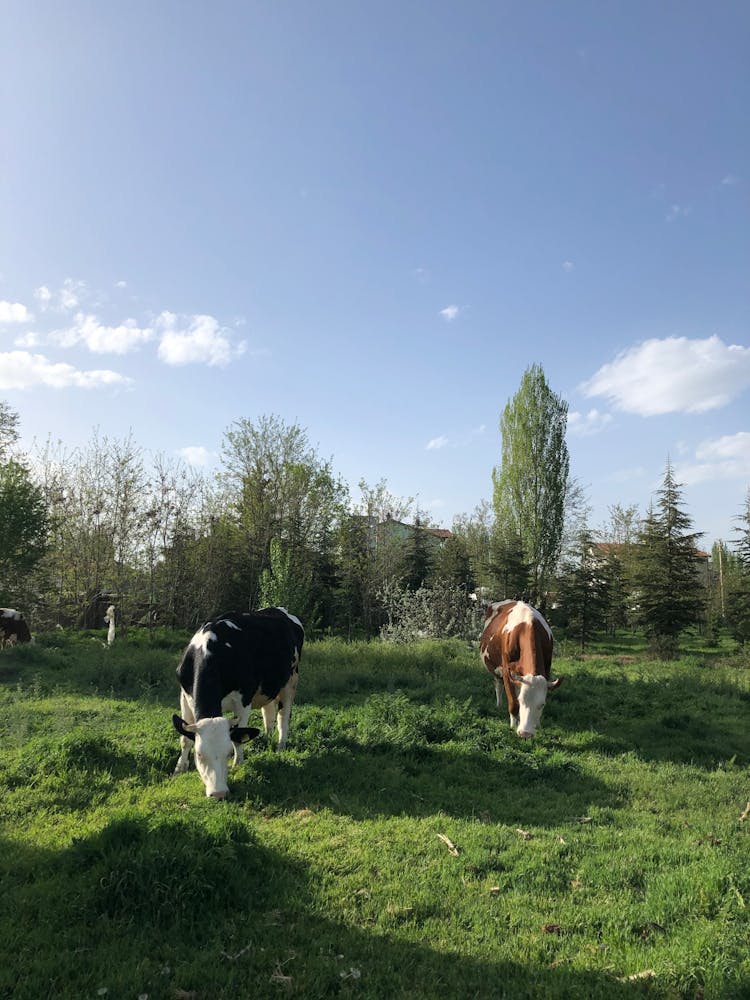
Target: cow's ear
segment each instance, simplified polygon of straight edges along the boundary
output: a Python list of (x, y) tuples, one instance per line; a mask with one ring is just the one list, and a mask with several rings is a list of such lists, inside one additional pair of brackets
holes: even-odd
[(249, 742), (261, 734), (258, 728), (233, 726), (230, 729), (230, 737), (233, 742), (239, 744)]
[(564, 679), (563, 677), (559, 677), (553, 681), (548, 681), (547, 687), (549, 692), (550, 691), (554, 690), (562, 684)]
[(520, 687), (524, 682), (523, 674), (515, 673), (511, 672), (510, 675), (511, 682)]
[(174, 713), (172, 717), (173, 724), (178, 733), (192, 741), (195, 741), (195, 730), (186, 723), (181, 717)]

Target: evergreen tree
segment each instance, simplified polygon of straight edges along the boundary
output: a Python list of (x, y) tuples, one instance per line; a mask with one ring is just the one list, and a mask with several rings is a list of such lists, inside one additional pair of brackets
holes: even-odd
[(630, 622), (630, 607), (632, 603), (632, 586), (631, 577), (626, 568), (625, 561), (616, 547), (611, 544), (600, 548), (601, 555), (600, 572), (601, 577), (606, 587), (607, 598), (604, 613), (604, 625), (608, 635), (614, 635), (617, 629), (626, 627)]
[(494, 506), (499, 531), (520, 538), (524, 559), (531, 567), (531, 600), (542, 607), (545, 602), (547, 585), (552, 576), (560, 554), (563, 536), (566, 494), (569, 484), (569, 457), (566, 443), (567, 403), (550, 389), (541, 366), (535, 363), (524, 373), (519, 390), (504, 409), (500, 424), (502, 439), (501, 466), (493, 470)]
[(727, 582), (727, 619), (734, 638), (744, 644), (750, 640), (750, 490), (748, 490), (743, 511), (736, 519), (738, 523), (735, 533), (739, 536), (734, 543), (736, 565)]
[(575, 545), (563, 563), (558, 581), (558, 597), (567, 624), (568, 634), (579, 640), (581, 652), (592, 638), (595, 632), (604, 626), (609, 597), (607, 580), (603, 568), (603, 560), (596, 545), (593, 535), (586, 527), (578, 533)]
[(682, 498), (681, 485), (675, 482), (672, 467), (668, 461), (662, 486), (657, 493), (656, 508), (651, 507), (639, 533), (635, 572), (635, 582), (638, 606), (637, 617), (651, 639), (654, 651), (665, 660), (676, 655), (679, 634), (688, 626), (698, 623), (704, 602), (704, 588), (699, 575), (698, 553), (696, 543), (702, 533), (690, 532), (691, 519), (681, 506)]
[(415, 591), (423, 585), (429, 575), (433, 561), (429, 538), (421, 517), (417, 514), (407, 543), (404, 561), (404, 568), (405, 584), (409, 590)]
[(602, 554), (602, 570), (608, 586), (608, 605), (606, 615), (606, 628), (609, 634), (613, 634), (616, 629), (633, 625), (633, 598), (635, 563), (635, 556), (640, 520), (638, 509), (636, 505), (625, 507), (617, 503), (609, 507), (609, 520), (599, 533), (602, 539), (600, 550)]
[(526, 600), (530, 599), (531, 579), (531, 567), (524, 557), (524, 553), (520, 535), (515, 533), (506, 526), (505, 531), (498, 527), (493, 535), (491, 545), (491, 568), (493, 579), (493, 596), (497, 599), (513, 599)]
[(474, 590), (476, 584), (466, 539), (463, 534), (454, 531), (446, 540), (437, 553), (433, 565), (433, 577), (437, 580), (442, 580), (468, 594)]

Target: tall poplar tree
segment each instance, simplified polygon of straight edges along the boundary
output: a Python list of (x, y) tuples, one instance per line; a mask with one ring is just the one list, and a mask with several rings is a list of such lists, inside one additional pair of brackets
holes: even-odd
[(682, 508), (681, 484), (676, 483), (671, 464), (668, 460), (662, 487), (657, 492), (657, 504), (651, 507), (644, 521), (638, 538), (634, 578), (638, 608), (637, 617), (651, 639), (653, 649), (664, 660), (676, 655), (679, 634), (687, 627), (699, 621), (704, 603), (704, 588), (699, 572), (697, 541), (703, 533), (689, 531), (693, 521)]
[(550, 389), (541, 365), (533, 364), (523, 375), (519, 389), (505, 407), (500, 422), (502, 441), (500, 467), (493, 470), (493, 498), (497, 524), (501, 534), (519, 537), (524, 559), (530, 566), (530, 597), (533, 602), (544, 606), (547, 586), (553, 575), (562, 545), (566, 496), (569, 480), (569, 456), (565, 438), (568, 406), (565, 400)]

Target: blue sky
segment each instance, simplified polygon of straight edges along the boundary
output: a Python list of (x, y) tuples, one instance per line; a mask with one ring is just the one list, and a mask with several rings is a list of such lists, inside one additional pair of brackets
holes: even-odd
[(491, 495), (491, 469), (500, 459), (499, 415), (530, 363), (542, 363), (552, 388), (569, 402), (571, 471), (587, 490), (596, 526), (615, 502), (646, 508), (670, 455), (696, 527), (710, 540), (729, 536), (750, 484), (750, 129), (749, 7), (743, 2), (706, 3), (264, 2), (5, 2), (0, 35), (1, 174), (0, 193), (0, 396), (20, 412), (24, 444), (53, 434), (71, 448), (86, 442), (94, 429), (214, 467), (224, 431), (234, 420), (273, 413), (306, 427), (310, 440), (350, 485), (385, 477), (393, 493), (417, 496), (421, 508), (443, 526)]

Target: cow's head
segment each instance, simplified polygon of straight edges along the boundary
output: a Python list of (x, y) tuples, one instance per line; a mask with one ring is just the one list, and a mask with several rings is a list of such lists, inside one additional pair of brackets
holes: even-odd
[(521, 738), (530, 738), (534, 736), (539, 725), (545, 705), (548, 692), (557, 688), (562, 682), (563, 678), (559, 678), (553, 681), (548, 681), (544, 676), (538, 675), (526, 676), (512, 672), (511, 679), (518, 689), (519, 711), (517, 733)]
[(228, 718), (220, 717), (203, 719), (195, 723), (189, 724), (175, 714), (172, 719), (176, 729), (181, 735), (194, 742), (194, 754), (196, 767), (204, 784), (206, 796), (224, 800), (228, 794), (228, 771), (229, 761), (235, 759), (235, 748), (237, 744), (248, 742), (259, 735), (260, 729), (231, 726)]

